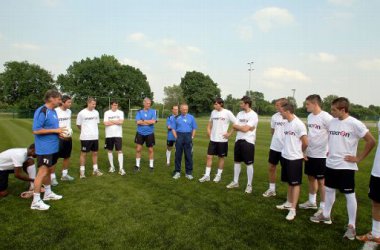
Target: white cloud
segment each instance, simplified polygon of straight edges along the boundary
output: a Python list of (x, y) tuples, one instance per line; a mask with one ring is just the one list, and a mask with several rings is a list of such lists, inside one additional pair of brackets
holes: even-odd
[(352, 6), (354, 2), (354, 0), (328, 0), (328, 3), (335, 5), (342, 6)]
[(54, 7), (58, 5), (60, 1), (61, 0), (42, 0), (42, 2), (46, 5), (50, 7)]
[(285, 69), (287, 68), (279, 67), (272, 67), (267, 69), (266, 69), (263, 74), (265, 79), (270, 80), (275, 80), (281, 82), (291, 82), (295, 81), (300, 82), (310, 82), (310, 78), (303, 73), (297, 70)]
[(239, 26), (237, 29), (238, 34), (241, 39), (244, 40), (248, 40), (252, 38), (253, 36), (252, 31), (252, 27), (247, 25), (243, 25), (245, 26)]
[(358, 67), (361, 69), (366, 70), (371, 70), (380, 71), (380, 58), (374, 58), (376, 59), (364, 60), (363, 60), (358, 63)]
[(20, 49), (24, 50), (35, 51), (40, 49), (40, 46), (34, 44), (28, 43), (13, 43), (12, 46), (13, 48)]
[(272, 28), (280, 26), (288, 26), (294, 23), (296, 21), (295, 20), (292, 14), (286, 9), (275, 7), (267, 7), (268, 8), (266, 8), (256, 11), (252, 17), (256, 22), (258, 26), (262, 31), (267, 32), (271, 30)]
[(131, 59), (129, 58), (124, 58), (119, 61), (123, 64), (132, 66), (136, 68), (141, 68), (142, 64), (141, 65), (140, 61)]
[(324, 52), (322, 52), (315, 54), (311, 54), (309, 57), (311, 60), (320, 62), (325, 63), (333, 63), (337, 61), (337, 57), (335, 55)]
[(130, 39), (128, 40), (135, 41), (141, 41), (146, 39), (144, 38), (146, 38), (144, 34), (140, 32), (138, 32), (130, 34), (128, 38)]

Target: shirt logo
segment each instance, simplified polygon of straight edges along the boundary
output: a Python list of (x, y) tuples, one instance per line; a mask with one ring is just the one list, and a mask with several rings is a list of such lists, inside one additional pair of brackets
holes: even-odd
[(215, 121), (219, 120), (224, 121), (227, 119), (223, 117), (215, 117), (213, 118), (211, 119), (213, 120), (217, 120)]
[(247, 123), (248, 121), (248, 119), (239, 119), (239, 122), (243, 123)]
[(96, 117), (85, 117), (84, 120), (95, 120), (98, 118)]
[(63, 118), (59, 118), (59, 121), (63, 121), (70, 120), (70, 118), (69, 117), (65, 117)]
[(329, 134), (332, 135), (345, 137), (349, 138), (350, 137), (350, 133), (345, 131), (329, 131)]
[(321, 126), (317, 124), (308, 124), (308, 127), (311, 128), (312, 128), (320, 130), (321, 128)]
[(287, 122), (274, 122), (275, 126), (284, 126), (286, 123)]
[(294, 136), (297, 134), (293, 131), (284, 131), (285, 136), (286, 135)]

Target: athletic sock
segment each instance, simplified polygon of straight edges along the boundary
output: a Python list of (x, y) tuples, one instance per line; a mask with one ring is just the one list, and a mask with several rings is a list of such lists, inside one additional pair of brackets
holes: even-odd
[(140, 162), (141, 158), (136, 158), (136, 166), (139, 167), (140, 167)]
[(96, 172), (98, 171), (98, 166), (99, 165), (95, 164), (93, 166), (93, 171)]
[(309, 202), (313, 204), (316, 204), (316, 194), (313, 194), (309, 193)]
[(67, 176), (68, 172), (68, 169), (63, 169), (62, 172), (62, 177)]
[(328, 187), (325, 187), (325, 206), (323, 210), (323, 216), (327, 218), (330, 218), (332, 208), (335, 201), (336, 190)]
[(45, 195), (44, 193), (45, 196), (50, 194), (51, 193), (52, 193), (51, 189), (51, 185), (44, 185), (45, 191)]
[(210, 176), (211, 171), (211, 167), (207, 167), (206, 165), (205, 175), (208, 176)]
[(172, 151), (167, 150), (166, 152), (167, 164), (170, 164), (171, 152)]
[[(32, 165), (27, 167), (27, 171), (29, 178), (30, 178), (34, 180), (36, 176), (36, 169), (35, 164)], [(31, 181), (30, 184), (30, 190), (34, 189), (34, 181)]]
[(347, 209), (349, 220), (348, 224), (353, 226), (355, 229), (356, 225), (356, 220), (357, 206), (357, 202), (355, 193), (351, 193), (349, 194), (345, 194), (347, 202)]
[(119, 168), (120, 170), (123, 169), (123, 155), (124, 154), (120, 153), (118, 155)]
[(51, 180), (54, 179), (56, 179), (56, 177), (55, 173), (51, 173), (50, 178), (51, 176)]
[(111, 168), (114, 169), (113, 157), (113, 153), (112, 152), (108, 152), (108, 158), (110, 165)]
[(221, 176), (223, 172), (223, 169), (218, 169), (217, 171), (217, 175)]
[(239, 182), (239, 177), (241, 169), (241, 164), (239, 163), (235, 163), (234, 166), (234, 182), (237, 183)]
[(248, 165), (247, 168), (247, 185), (252, 186), (252, 182), (254, 173), (254, 169), (252, 164), (250, 165)]
[(320, 207), (322, 210), (325, 206), (325, 202), (322, 202), (322, 200), (320, 203)]
[(154, 168), (154, 160), (152, 159), (150, 160), (149, 161), (149, 166), (150, 168)]
[(271, 183), (269, 184), (269, 188), (271, 191), (275, 191), (276, 189), (276, 184), (275, 183)]
[(372, 235), (377, 238), (379, 238), (380, 236), (380, 221), (376, 221), (374, 218), (372, 221)]
[(34, 193), (33, 196), (33, 202), (39, 202), (37, 201), (41, 200), (40, 195), (40, 193)]
[(80, 166), (80, 172), (83, 172), (84, 174), (85, 170), (85, 166)]

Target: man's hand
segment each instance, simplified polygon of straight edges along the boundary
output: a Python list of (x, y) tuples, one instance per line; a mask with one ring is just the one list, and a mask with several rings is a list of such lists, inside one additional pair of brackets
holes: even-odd
[(344, 157), (344, 160), (348, 162), (355, 163), (359, 163), (360, 161), (360, 159), (358, 157), (354, 156), (352, 156), (348, 155)]
[(228, 139), (229, 138), (231, 134), (229, 133), (225, 133), (224, 135), (223, 133), (223, 138), (226, 139)]

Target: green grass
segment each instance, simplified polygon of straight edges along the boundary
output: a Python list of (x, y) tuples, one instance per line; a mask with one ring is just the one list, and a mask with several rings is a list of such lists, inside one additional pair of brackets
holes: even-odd
[[(0, 200), (0, 216), (1, 234), (0, 249), (44, 248), (49, 249), (80, 249), (128, 248), (149, 249), (155, 248), (168, 249), (296, 249), (358, 249), (362, 244), (356, 241), (344, 241), (342, 237), (347, 220), (345, 197), (339, 193), (333, 211), (333, 225), (320, 225), (311, 223), (308, 218), (314, 211), (298, 211), (295, 221), (289, 222), (285, 220), (286, 212), (276, 210), (275, 205), (283, 202), (286, 196), (286, 185), (278, 182), (278, 196), (267, 200), (260, 195), (267, 189), (267, 158), (270, 138), (268, 122), (261, 122), (258, 127), (254, 183), (254, 192), (250, 195), (244, 194), (246, 179), (246, 173), (243, 167), (239, 189), (228, 190), (224, 187), (232, 180), (233, 170), (233, 141), (230, 142), (230, 149), (221, 183), (215, 184), (211, 182), (202, 184), (195, 180), (190, 182), (184, 178), (176, 181), (171, 178), (172, 169), (165, 166), (166, 134), (163, 121), (156, 125), (155, 168), (154, 174), (148, 171), (147, 153), (144, 149), (141, 174), (133, 174), (135, 124), (127, 120), (124, 129), (124, 147), (127, 175), (123, 177), (116, 174), (106, 174), (102, 177), (92, 177), (90, 157), (87, 166), (87, 179), (79, 181), (79, 149), (78, 132), (75, 128), (73, 156), (70, 172), (77, 179), (72, 183), (61, 183), (53, 189), (64, 196), (64, 200), (48, 202), (53, 206), (49, 211), (30, 211), (30, 200), (19, 199), (19, 194), (26, 189), (26, 184), (10, 176), (9, 196)], [(31, 120), (13, 119), (2, 119), (0, 123), (0, 151), (13, 147), (25, 147), (33, 141), (31, 130)], [(370, 201), (367, 197), (369, 177), (375, 152), (359, 165), (361, 169), (356, 176), (358, 204), (357, 233), (366, 233), (370, 228)], [(208, 142), (206, 135), (206, 120), (197, 121), (200, 128), (194, 144), (194, 174), (196, 179), (203, 175)], [(106, 152), (101, 149), (99, 164), (101, 170), (107, 173), (108, 166)], [(307, 182), (305, 177), (300, 201), (307, 199)], [(101, 145), (104, 145), (104, 127), (101, 125)], [(214, 161), (213, 175), (216, 170)]]

